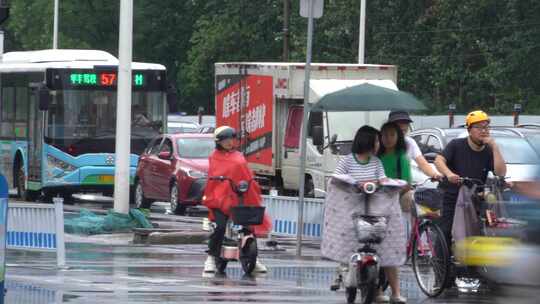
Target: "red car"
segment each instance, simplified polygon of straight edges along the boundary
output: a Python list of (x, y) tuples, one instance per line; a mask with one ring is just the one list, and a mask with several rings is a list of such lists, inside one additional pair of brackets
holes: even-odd
[(137, 208), (149, 208), (154, 201), (170, 201), (171, 211), (177, 214), (184, 214), (187, 206), (200, 204), (206, 182), (208, 167), (208, 158), (215, 146), (212, 134), (185, 133), (187, 134), (165, 134), (154, 139), (140, 157), (136, 173), (134, 191), (134, 201)]

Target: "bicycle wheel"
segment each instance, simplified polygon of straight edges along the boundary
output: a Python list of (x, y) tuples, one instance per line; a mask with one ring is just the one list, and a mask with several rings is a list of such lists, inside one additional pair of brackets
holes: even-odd
[(240, 262), (243, 270), (246, 275), (250, 275), (253, 271), (255, 267), (257, 259), (258, 253), (257, 244), (255, 239), (250, 239), (252, 240), (248, 240), (246, 245), (242, 248), (242, 251), (240, 257)]
[(359, 283), (358, 289), (360, 289), (361, 295), (361, 303), (366, 304), (370, 304), (374, 302), (379, 284), (378, 285), (379, 273), (376, 272), (378, 270), (376, 265), (370, 265), (365, 267), (361, 270), (359, 270), (358, 277), (361, 283)]
[(346, 296), (347, 302), (348, 304), (353, 303), (355, 302), (357, 294), (357, 288), (355, 287), (347, 287), (346, 290)]
[(430, 297), (435, 297), (441, 294), (445, 287), (449, 276), (450, 263), (448, 247), (443, 234), (439, 227), (431, 222), (425, 222), (419, 228), (419, 234), (413, 239), (412, 265), (415, 276), (419, 286), (423, 293)]

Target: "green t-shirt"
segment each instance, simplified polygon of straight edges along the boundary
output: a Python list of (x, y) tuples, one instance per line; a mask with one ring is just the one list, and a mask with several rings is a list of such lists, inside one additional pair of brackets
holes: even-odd
[[(386, 176), (390, 178), (398, 178), (406, 181), (411, 184), (412, 180), (412, 176), (411, 171), (410, 162), (405, 152), (400, 152), (398, 153), (394, 152), (386, 153), (380, 156), (379, 157), (384, 167)], [(398, 163), (398, 157), (400, 158), (401, 170), (401, 177), (398, 177), (397, 167)]]

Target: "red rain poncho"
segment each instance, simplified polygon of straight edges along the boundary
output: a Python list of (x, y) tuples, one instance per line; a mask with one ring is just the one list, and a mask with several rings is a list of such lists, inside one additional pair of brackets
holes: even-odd
[[(236, 186), (241, 180), (249, 181), (253, 179), (253, 174), (249, 168), (243, 154), (237, 151), (229, 152), (216, 150), (209, 156), (209, 167), (208, 176), (211, 177), (223, 176), (232, 179)], [(211, 209), (220, 209), (225, 215), (230, 216), (230, 211), (231, 207), (237, 206), (239, 202), (237, 194), (232, 189), (228, 181), (211, 180), (209, 179), (206, 186), (203, 198), (203, 203), (209, 210), (209, 219), (214, 221), (214, 216)], [(244, 196), (244, 204), (248, 206), (261, 206), (262, 202), (260, 188), (257, 182), (253, 180), (248, 191)], [(262, 225), (251, 226), (254, 232), (257, 236), (263, 236), (268, 234), (271, 230), (271, 220), (266, 212)]]

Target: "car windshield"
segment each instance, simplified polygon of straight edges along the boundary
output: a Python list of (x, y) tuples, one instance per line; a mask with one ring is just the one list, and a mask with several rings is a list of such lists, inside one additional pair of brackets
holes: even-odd
[(540, 153), (540, 134), (533, 134), (525, 136), (529, 142), (530, 142), (533, 147), (537, 152), (538, 153)]
[(181, 138), (177, 140), (179, 156), (183, 158), (190, 158), (201, 159), (208, 158), (209, 156), (215, 148), (215, 143), (213, 139), (204, 137), (206, 138)]
[[(504, 159), (507, 164), (538, 164), (540, 161), (538, 154), (526, 140), (522, 138), (512, 137), (495, 137), (497, 144), (501, 150), (502, 155)], [(536, 139), (540, 141), (540, 138)]]

